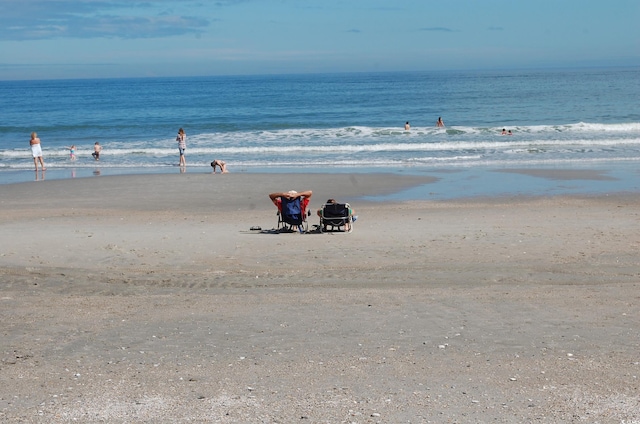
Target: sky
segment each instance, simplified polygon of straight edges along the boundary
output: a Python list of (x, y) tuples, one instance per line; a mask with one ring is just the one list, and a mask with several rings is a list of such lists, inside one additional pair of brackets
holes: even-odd
[(0, 0), (0, 80), (143, 77), (398, 71), (459, 70), (602, 66), (640, 66), (640, 0), (258, 0)]

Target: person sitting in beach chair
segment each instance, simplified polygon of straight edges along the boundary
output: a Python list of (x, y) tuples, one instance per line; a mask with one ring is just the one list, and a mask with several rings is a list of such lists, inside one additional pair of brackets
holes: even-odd
[(269, 196), (271, 200), (278, 209), (278, 230), (288, 230), (292, 231), (297, 228), (300, 233), (306, 232), (308, 227), (307, 220), (307, 209), (312, 193), (310, 190), (298, 193), (292, 190), (288, 192), (281, 192), (271, 193)]
[(324, 206), (317, 211), (320, 218), (320, 231), (323, 232), (335, 231), (340, 232), (352, 232), (355, 219), (351, 206), (347, 203), (337, 203), (335, 199), (328, 199)]

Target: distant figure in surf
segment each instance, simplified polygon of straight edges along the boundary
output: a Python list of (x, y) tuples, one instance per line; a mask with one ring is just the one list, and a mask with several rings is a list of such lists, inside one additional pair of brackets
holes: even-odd
[(437, 127), (445, 127), (445, 125), (441, 117), (439, 117), (436, 124)]
[(70, 158), (71, 161), (75, 161), (76, 159), (75, 151), (76, 149), (75, 145), (70, 145), (72, 146), (64, 147), (69, 150)]
[(185, 149), (186, 151), (186, 135), (183, 129), (184, 128), (180, 128), (177, 135), (176, 140), (178, 142), (179, 154), (179, 166), (182, 167), (186, 166)]
[(101, 150), (102, 152), (102, 148), (99, 142), (95, 142), (94, 145), (94, 151), (92, 154), (92, 155), (96, 161), (99, 161)]
[(502, 135), (506, 135), (507, 133), (506, 129), (504, 128), (503, 127), (501, 134)]
[(513, 135), (512, 131), (510, 129), (508, 132), (508, 135)]
[(42, 153), (41, 145), (41, 141), (38, 137), (36, 132), (31, 132), (30, 147), (32, 153), (36, 174), (38, 170), (38, 161), (41, 165), (42, 172), (46, 170), (43, 160)]
[(410, 129), (410, 125), (409, 121), (407, 121), (404, 126), (405, 131), (409, 131)]

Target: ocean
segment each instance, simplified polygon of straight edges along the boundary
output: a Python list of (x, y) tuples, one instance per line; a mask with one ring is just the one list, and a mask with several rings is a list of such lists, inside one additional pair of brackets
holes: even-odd
[[(606, 68), (602, 69), (579, 69), (326, 74), (82, 80), (0, 81), (0, 184), (34, 180), (33, 165), (28, 143), (30, 133), (35, 130), (41, 139), (48, 178), (117, 174), (178, 172), (177, 130), (183, 127), (187, 135), (187, 172), (209, 172), (212, 159), (225, 160), (231, 172), (394, 172), (415, 173), (534, 167), (571, 169), (609, 167), (637, 170), (640, 162), (640, 68)], [(99, 163), (91, 157), (94, 141), (104, 146)], [(77, 161), (70, 161), (67, 147), (75, 144)], [(435, 124), (440, 115), (447, 127), (438, 129)], [(502, 129), (511, 130), (514, 135), (501, 135)], [(404, 131), (405, 122), (409, 121), (412, 129)]]

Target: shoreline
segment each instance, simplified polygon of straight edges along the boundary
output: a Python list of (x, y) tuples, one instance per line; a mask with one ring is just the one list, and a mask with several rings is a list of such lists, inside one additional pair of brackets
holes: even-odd
[[(290, 175), (293, 180), (304, 174), (320, 179), (324, 175), (337, 175), (347, 179), (381, 175), (390, 175), (412, 178), (424, 178), (424, 184), (416, 184), (393, 193), (374, 194), (364, 200), (375, 201), (445, 200), (480, 197), (582, 195), (602, 195), (612, 193), (640, 193), (640, 168), (634, 163), (614, 163), (585, 164), (580, 166), (543, 166), (459, 167), (418, 167), (342, 168), (268, 169), (257, 170), (249, 169), (232, 170), (226, 177), (259, 175), (269, 179), (276, 175)], [(85, 179), (102, 179), (115, 177), (158, 176), (182, 174), (178, 166), (161, 170), (153, 168), (144, 169), (112, 168), (50, 169), (44, 172), (24, 171), (4, 171), (0, 174), (1, 186), (33, 182), (67, 181)], [(209, 167), (188, 166), (182, 177), (202, 176), (221, 177), (212, 173)]]
[[(132, 175), (0, 185), (0, 381), (0, 420), (26, 422), (182, 421), (237, 422), (464, 422), (640, 422), (638, 387), (640, 334), (639, 194), (523, 196), (396, 201), (378, 199), (434, 183), (429, 176), (374, 174), (249, 174), (187, 175)], [(314, 210), (330, 197), (350, 202), (359, 217), (351, 234), (279, 234), (250, 230), (251, 226), (275, 227), (277, 220), (268, 192), (312, 189), (310, 224), (319, 222)]]

